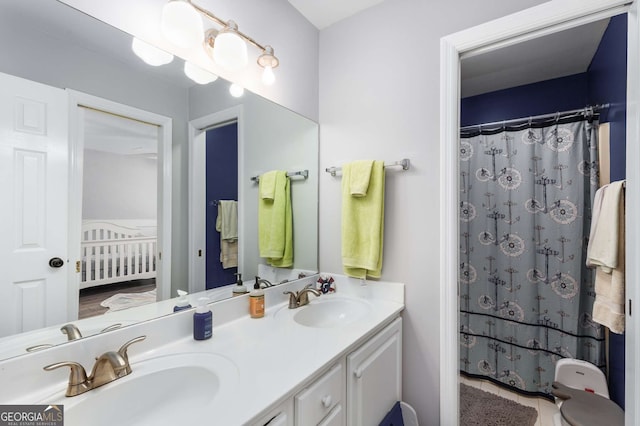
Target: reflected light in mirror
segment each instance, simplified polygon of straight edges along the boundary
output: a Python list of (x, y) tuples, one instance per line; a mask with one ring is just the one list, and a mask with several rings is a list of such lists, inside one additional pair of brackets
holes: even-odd
[(186, 1), (180, 0), (171, 0), (164, 5), (162, 12), (161, 28), (163, 34), (169, 41), (177, 46), (185, 48), (197, 47), (203, 42), (204, 34), (204, 28), (200, 15), (192, 5)]
[(185, 61), (184, 70), (185, 74), (192, 80), (197, 83), (203, 85), (216, 81), (218, 78), (218, 76), (195, 65), (189, 62)]
[(244, 88), (236, 83), (232, 83), (229, 88), (229, 91), (232, 96), (238, 98), (244, 95)]
[(173, 55), (143, 41), (134, 37), (132, 41), (132, 49), (135, 54), (147, 64), (153, 66), (159, 66), (167, 64), (173, 61), (174, 57)]

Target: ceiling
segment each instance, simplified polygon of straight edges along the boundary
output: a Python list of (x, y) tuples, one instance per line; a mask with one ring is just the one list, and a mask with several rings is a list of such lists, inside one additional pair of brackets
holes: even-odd
[(151, 159), (157, 159), (158, 143), (158, 126), (140, 122), (136, 120), (94, 110), (88, 108), (85, 112), (84, 133), (84, 149), (88, 149), (121, 155), (136, 156)]
[(467, 97), (551, 79), (586, 72), (608, 25), (609, 18), (531, 40), (483, 54), (462, 59), (461, 82), (461, 96)]
[(317, 28), (321, 30), (339, 21), (375, 5), (380, 3), (385, 0), (292, 0), (288, 0), (299, 12)]

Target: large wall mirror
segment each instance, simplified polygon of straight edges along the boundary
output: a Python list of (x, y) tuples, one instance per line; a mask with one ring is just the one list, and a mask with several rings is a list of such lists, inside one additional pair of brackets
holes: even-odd
[[(62, 126), (58, 139), (72, 139), (79, 125), (84, 138), (82, 154), (63, 149), (51, 153), (68, 172), (79, 158), (84, 166), (80, 179), (71, 172), (68, 184), (58, 188), (54, 198), (63, 209), (60, 219), (47, 218), (49, 212), (25, 191), (22, 198), (33, 201), (31, 218), (60, 224), (62, 247), (79, 247), (77, 260), (72, 253), (60, 256), (69, 277), (61, 293), (42, 291), (35, 301), (28, 298), (28, 288), (46, 288), (46, 279), (16, 286), (17, 269), (36, 269), (34, 264), (13, 262), (8, 255), (16, 250), (14, 242), (1, 245), (4, 269), (0, 303), (25, 306), (20, 315), (8, 314), (1, 318), (6, 326), (0, 329), (0, 359), (26, 354), (28, 348), (40, 349), (66, 342), (74, 331), (63, 334), (60, 326), (72, 322), (84, 337), (103, 331), (113, 325), (123, 326), (172, 312), (177, 290), (206, 291), (213, 301), (230, 297), (236, 271), (248, 282), (260, 273), (278, 282), (318, 271), (318, 124), (248, 91), (236, 99), (229, 94), (229, 83), (221, 79), (202, 86), (184, 76), (184, 61), (176, 57), (171, 63), (156, 68), (145, 63), (131, 51), (132, 36), (55, 0), (28, 1), (6, 0), (0, 8), (0, 102), (7, 115), (18, 108), (11, 99), (20, 97), (21, 84), (67, 95), (64, 102), (41, 109), (36, 102), (21, 104), (22, 124), (29, 127), (42, 111), (50, 122), (48, 134)], [(306, 171), (308, 176), (291, 179), (291, 194), (294, 222), (294, 265), (286, 270), (271, 269), (258, 254), (258, 184), (251, 178), (272, 170)], [(238, 268), (220, 268), (220, 256), (206, 239), (196, 241), (195, 235), (205, 235), (215, 224), (219, 200), (238, 201)], [(20, 159), (23, 188), (40, 183), (49, 190), (55, 187), (36, 173), (39, 157), (29, 157), (30, 148), (20, 146), (23, 136), (13, 137), (15, 123), (8, 120), (0, 131), (0, 155), (10, 166)], [(164, 236), (161, 230), (164, 175), (162, 143), (168, 141), (171, 170), (169, 218)], [(114, 289), (109, 309), (101, 306), (94, 312), (83, 315), (79, 295), (99, 293), (106, 289)], [(0, 218), (9, 218), (21, 203), (16, 202), (15, 176), (6, 176), (9, 187)], [(170, 242), (170, 272), (156, 285), (154, 271), (160, 271), (162, 239)], [(211, 141), (219, 129), (236, 134), (235, 148), (218, 151)], [(76, 215), (82, 223), (81, 233), (61, 225)], [(95, 106), (75, 113), (71, 106), (78, 97)], [(73, 308), (61, 317), (46, 315), (57, 304)], [(207, 169), (215, 169), (215, 163), (234, 166), (208, 176)], [(119, 295), (136, 293), (130, 309), (119, 309), (130, 302)], [(112, 114), (111, 102), (132, 113)], [(48, 255), (46, 268), (54, 270), (59, 262)], [(39, 238), (37, 226), (25, 237)], [(227, 270), (214, 276), (208, 267)], [(139, 287), (134, 291), (128, 290), (129, 280)], [(30, 314), (40, 320), (28, 323)], [(117, 234), (122, 241), (109, 241)], [(137, 297), (144, 306), (135, 306)], [(81, 200), (75, 208), (72, 199)]]

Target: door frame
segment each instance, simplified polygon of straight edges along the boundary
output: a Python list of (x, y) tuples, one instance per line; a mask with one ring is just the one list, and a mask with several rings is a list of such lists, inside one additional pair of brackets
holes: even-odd
[[(170, 298), (171, 283), (172, 203), (172, 119), (168, 117), (67, 88), (69, 96), (69, 216), (68, 220), (69, 238), (69, 258), (73, 264), (81, 259), (82, 196), (83, 184), (84, 130), (84, 107), (95, 109), (145, 122), (158, 126), (158, 200), (157, 228), (158, 244), (158, 263), (156, 283), (158, 301)], [(69, 319), (77, 319), (79, 303), (79, 286), (80, 274), (71, 272), (69, 279)]]
[[(440, 236), (440, 380), (440, 424), (458, 425), (459, 326), (458, 321), (458, 252), (459, 242), (458, 219), (458, 146), (460, 95), (460, 59), (477, 55), (546, 35), (623, 13), (628, 13), (627, 115), (626, 173), (628, 193), (639, 194), (640, 170), (637, 165), (640, 160), (640, 22), (637, 1), (619, 0), (585, 0), (579, 1), (556, 0), (441, 38), (440, 53), (440, 222), (442, 229)], [(640, 354), (640, 338), (635, 337), (640, 329), (640, 315), (634, 317), (626, 313), (625, 422), (627, 426), (635, 425), (640, 412), (640, 366), (636, 365), (636, 354)], [(640, 216), (640, 197), (627, 197), (626, 250), (628, 259), (637, 259), (640, 254), (640, 226), (629, 219)], [(640, 290), (633, 287), (640, 281), (640, 262), (627, 262), (626, 281), (635, 285), (627, 285), (626, 295), (629, 305)]]
[(233, 122), (237, 122), (238, 168), (238, 239), (239, 243), (238, 252), (238, 273), (244, 261), (244, 253), (242, 246), (244, 231), (243, 222), (245, 215), (244, 200), (245, 188), (242, 179), (244, 175), (244, 130), (243, 105), (239, 105), (192, 120), (188, 124), (189, 146), (189, 221), (188, 225), (189, 241), (188, 246), (189, 272), (188, 287), (190, 294), (206, 290), (206, 235), (204, 231), (206, 224), (206, 207), (205, 203), (206, 177), (206, 169), (204, 161), (206, 157), (206, 130)]

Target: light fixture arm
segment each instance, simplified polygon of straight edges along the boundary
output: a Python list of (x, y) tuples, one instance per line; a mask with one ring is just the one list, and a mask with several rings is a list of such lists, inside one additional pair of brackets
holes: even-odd
[[(223, 27), (223, 28), (227, 26), (227, 22), (221, 19), (212, 13), (205, 9), (193, 3), (192, 0), (187, 0), (197, 11), (209, 19), (219, 25)], [(250, 43), (259, 49), (263, 51), (265, 50), (265, 46), (262, 45), (256, 41), (251, 37), (238, 30), (234, 31), (242, 38), (246, 41)]]

